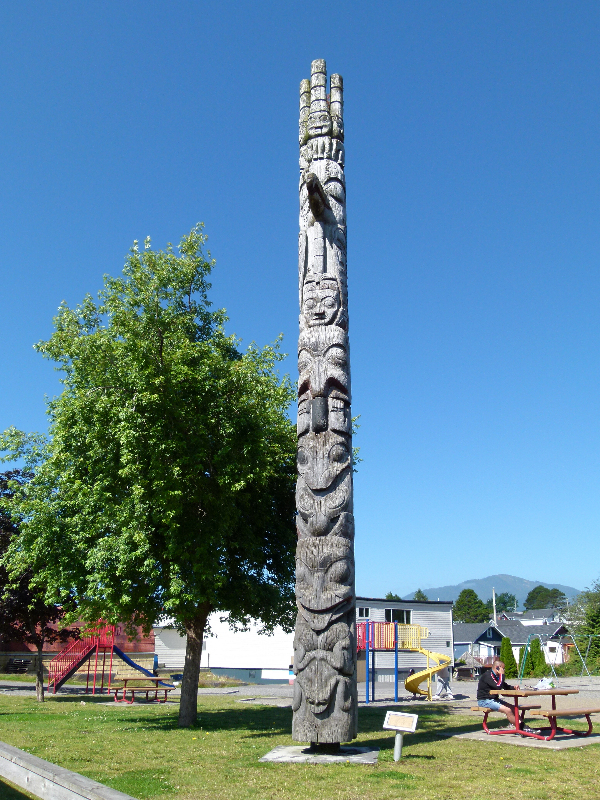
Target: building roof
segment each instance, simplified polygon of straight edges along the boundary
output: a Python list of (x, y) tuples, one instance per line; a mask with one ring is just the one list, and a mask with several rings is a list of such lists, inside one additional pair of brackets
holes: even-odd
[(544, 608), (542, 609), (534, 609), (523, 612), (522, 618), (527, 619), (543, 619), (561, 615), (562, 611), (557, 608)]
[(562, 623), (558, 623), (547, 625), (523, 625), (517, 621), (502, 621), (495, 626), (501, 636), (510, 638), (511, 644), (516, 645), (525, 644), (530, 637), (539, 636), (545, 639), (555, 636), (561, 635), (561, 633), (567, 633), (567, 630)]
[(488, 622), (483, 623), (453, 623), (453, 637), (455, 644), (470, 643), (475, 641), (480, 635), (486, 631), (489, 626)]
[(546, 625), (530, 625), (526, 626), (517, 621), (510, 620), (506, 621), (501, 620), (495, 625), (491, 623), (453, 623), (453, 636), (455, 644), (471, 643), (476, 641), (485, 634), (488, 628), (494, 628), (501, 637), (508, 637), (513, 645), (524, 645), (530, 637), (537, 635), (545, 639), (568, 632), (562, 623)]
[(359, 604), (373, 602), (385, 604), (391, 608), (401, 605), (421, 605), (452, 606), (454, 601), (433, 601), (429, 600), (425, 601), (407, 600), (388, 600), (385, 598), (378, 598), (358, 596), (356, 598), (356, 603)]

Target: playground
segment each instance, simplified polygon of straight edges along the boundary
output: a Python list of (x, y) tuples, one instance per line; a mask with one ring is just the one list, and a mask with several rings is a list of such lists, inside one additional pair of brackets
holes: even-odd
[[(570, 737), (571, 742), (540, 742), (516, 736), (485, 736), (480, 715), (473, 714), (477, 681), (453, 681), (454, 700), (431, 702), (432, 680), (448, 659), (426, 648), (428, 630), (412, 625), (367, 623), (357, 627), (357, 646), (371, 654), (379, 650), (392, 650), (397, 655), (404, 650), (419, 651), (425, 658), (427, 667), (399, 684), (373, 682), (374, 672), (359, 687), (359, 736), (354, 745), (379, 749), (377, 764), (260, 764), (259, 759), (277, 746), (290, 745), (292, 685), (234, 687), (200, 689), (198, 723), (193, 729), (179, 729), (177, 688), (161, 703), (148, 702), (141, 692), (123, 704), (116, 682), (110, 683), (115, 661), (124, 663), (133, 681), (163, 683), (115, 649), (110, 628), (98, 626), (54, 659), (46, 703), (36, 703), (33, 684), (23, 676), (8, 676), (0, 682), (0, 710), (3, 742), (141, 800), (176, 798), (191, 800), (220, 797), (236, 800), (271, 798), (290, 800), (327, 796), (348, 800), (381, 800), (413, 796), (421, 800), (491, 798), (501, 784), (503, 798), (565, 798), (581, 793), (594, 796), (600, 737), (600, 724), (596, 724), (589, 740)], [(419, 715), (416, 733), (405, 736), (401, 761), (393, 761), (394, 734), (382, 728), (386, 711), (394, 708)], [(578, 691), (576, 705), (600, 705), (600, 679), (584, 669), (581, 676), (557, 679), (560, 686)], [(0, 781), (0, 800), (22, 800), (31, 795)], [(572, 728), (585, 730), (585, 720), (575, 720)], [(79, 684), (68, 680), (79, 669)], [(500, 727), (500, 721), (491, 719), (490, 727)]]
[[(136, 662), (115, 644), (115, 626), (100, 623), (83, 631), (81, 638), (70, 643), (50, 661), (48, 672), (48, 691), (54, 694), (70, 679), (77, 673), (86, 672), (86, 693), (102, 694), (105, 689), (110, 694), (112, 681), (118, 664), (120, 668), (118, 685), (122, 690), (124, 682), (124, 691), (120, 692), (121, 701), (126, 701), (127, 681), (138, 682), (138, 687), (145, 683), (144, 689), (154, 691), (156, 695), (159, 689), (163, 690), (166, 698), (168, 691), (174, 688), (172, 684), (156, 679), (153, 673)], [(115, 700), (119, 700), (116, 688), (114, 688)]]
[[(133, 705), (117, 704), (106, 695), (88, 695), (60, 692), (39, 705), (31, 694), (0, 694), (2, 740), (44, 759), (94, 779), (141, 800), (259, 799), (304, 800), (308, 797), (331, 797), (337, 800), (382, 800), (410, 796), (423, 800), (491, 798), (501, 785), (503, 798), (547, 800), (581, 795), (595, 797), (598, 744), (558, 752), (528, 747), (512, 747), (502, 742), (464, 739), (460, 735), (481, 730), (481, 722), (469, 713), (470, 698), (454, 703), (400, 700), (402, 709), (420, 714), (416, 733), (405, 737), (402, 761), (393, 762), (393, 732), (381, 730), (386, 708), (395, 707), (393, 701), (359, 706), (359, 743), (380, 748), (378, 763), (372, 766), (341, 764), (260, 764), (258, 759), (274, 747), (290, 743), (291, 715), (291, 687), (245, 687), (245, 691), (211, 690), (200, 691), (198, 725), (191, 730), (177, 727), (177, 703), (157, 704), (136, 701)], [(22, 800), (25, 795), (0, 784), (1, 800)]]
[(402, 651), (418, 653), (425, 657), (425, 667), (417, 671), (404, 681), (404, 686), (406, 691), (432, 699), (432, 680), (437, 673), (452, 663), (450, 657), (425, 648), (422, 643), (430, 636), (428, 628), (418, 625), (401, 624), (396, 622), (387, 623), (367, 621), (357, 624), (357, 650), (365, 652), (366, 681), (364, 697), (367, 704), (376, 698), (376, 679), (375, 656), (377, 652), (394, 651), (394, 700), (398, 702), (399, 668), (399, 656)]

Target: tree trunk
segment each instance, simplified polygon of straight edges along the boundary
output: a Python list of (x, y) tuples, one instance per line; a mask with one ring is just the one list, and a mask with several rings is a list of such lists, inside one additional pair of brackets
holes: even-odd
[(206, 622), (211, 609), (205, 604), (198, 607), (196, 616), (192, 619), (185, 621), (187, 640), (185, 660), (181, 691), (179, 718), (178, 723), (180, 727), (189, 727), (195, 724), (197, 717), (197, 705), (198, 685), (203, 639)]
[(36, 682), (36, 698), (38, 702), (44, 702), (44, 681), (43, 668), (42, 651), (43, 645), (39, 643), (37, 647), (38, 655), (37, 659)]

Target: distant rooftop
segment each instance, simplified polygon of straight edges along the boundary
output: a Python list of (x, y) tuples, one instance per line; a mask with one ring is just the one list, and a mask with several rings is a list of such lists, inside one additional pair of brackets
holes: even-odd
[(434, 605), (439, 605), (452, 606), (454, 601), (444, 601), (434, 600), (436, 601), (429, 600), (425, 601), (413, 600), (389, 600), (385, 598), (375, 598), (371, 597), (357, 596), (356, 599), (357, 604), (370, 602), (385, 603), (390, 604), (389, 608), (396, 604), (411, 604)]

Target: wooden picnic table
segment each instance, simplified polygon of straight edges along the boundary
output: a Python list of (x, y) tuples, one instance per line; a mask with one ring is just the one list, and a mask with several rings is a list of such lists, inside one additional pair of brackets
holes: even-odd
[[(115, 702), (124, 702), (130, 704), (134, 702), (136, 693), (145, 693), (147, 702), (150, 700), (149, 694), (153, 691), (154, 695), (153, 700), (160, 703), (167, 701), (167, 694), (175, 688), (174, 686), (159, 686), (159, 683), (163, 682), (163, 678), (144, 676), (141, 678), (122, 678), (123, 686), (117, 687), (111, 687), (111, 691), (113, 691), (115, 696)], [(153, 686), (127, 685), (133, 682), (138, 682), (143, 681), (154, 684)], [(164, 700), (159, 699), (158, 694), (159, 691), (164, 693)], [(131, 693), (131, 700), (127, 700), (127, 692)], [(122, 696), (120, 700), (118, 696), (122, 690)]]
[[(515, 717), (516, 723), (514, 729), (495, 731), (488, 730), (486, 724), (487, 715), (484, 716), (484, 728), (489, 734), (516, 733), (522, 736), (548, 741), (554, 738), (557, 732), (579, 736), (588, 736), (592, 731), (592, 725), (589, 714), (600, 713), (600, 708), (582, 708), (556, 709), (556, 697), (578, 694), (578, 690), (572, 689), (559, 689), (555, 688), (537, 690), (533, 689), (497, 690), (490, 690), (490, 695), (501, 695), (506, 698), (510, 697), (514, 698), (515, 706)], [(539, 711), (533, 712), (534, 716), (547, 717), (550, 723), (549, 735), (544, 735), (523, 730), (524, 713), (518, 714), (525, 709), (532, 709), (539, 708)], [(557, 717), (578, 717), (576, 716), (586, 717), (588, 724), (588, 730), (583, 732), (557, 727)], [(542, 696), (551, 696), (552, 709), (546, 710), (541, 710), (541, 706), (519, 706), (519, 698), (539, 697)]]

